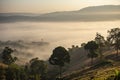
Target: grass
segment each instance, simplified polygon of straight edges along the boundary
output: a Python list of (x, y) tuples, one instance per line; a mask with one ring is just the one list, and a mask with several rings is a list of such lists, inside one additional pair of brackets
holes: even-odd
[[(97, 64), (93, 65), (93, 66), (85, 68), (86, 69), (76, 71), (64, 77), (65, 80), (114, 80), (112, 78), (110, 79), (107, 78), (110, 77), (111, 75), (111, 77), (115, 75), (115, 70), (116, 70), (120, 71), (120, 56), (117, 58), (114, 57), (110, 58), (106, 58), (105, 60), (97, 62)], [(107, 57), (108, 56), (109, 57), (114, 55), (112, 54), (105, 56)]]

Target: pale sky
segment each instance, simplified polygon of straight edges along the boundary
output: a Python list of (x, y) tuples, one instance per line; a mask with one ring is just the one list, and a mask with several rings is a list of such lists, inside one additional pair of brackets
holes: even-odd
[(84, 7), (91, 6), (106, 5), (120, 5), (120, 0), (0, 0), (0, 13), (9, 12), (21, 12), (26, 13), (24, 12), (29, 13), (46, 13), (58, 11), (67, 11), (78, 10)]

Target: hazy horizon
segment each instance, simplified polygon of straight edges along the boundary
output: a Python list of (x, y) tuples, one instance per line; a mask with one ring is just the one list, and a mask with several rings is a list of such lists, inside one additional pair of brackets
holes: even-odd
[[(43, 52), (38, 49), (36, 54), (35, 52), (33, 57), (38, 56), (43, 59), (47, 59), (52, 52), (53, 49), (58, 46), (62, 46), (66, 48), (68, 48), (72, 46), (72, 45), (76, 45), (80, 46), (82, 42), (83, 43), (92, 40), (93, 40), (97, 32), (102, 34), (102, 35), (106, 37), (107, 35), (107, 30), (111, 29), (112, 28), (120, 27), (120, 14), (119, 12), (117, 13), (116, 11), (120, 11), (120, 9), (119, 7), (115, 8), (115, 10), (107, 7), (104, 11), (107, 11), (104, 13), (100, 13), (97, 11), (96, 10), (101, 10), (100, 8), (98, 9), (95, 8), (95, 10), (97, 13), (94, 14), (93, 10), (88, 10), (85, 14), (83, 13), (79, 13), (75, 10), (79, 10), (78, 11), (83, 8), (90, 6), (110, 5), (120, 5), (120, 0), (58, 0), (60, 1), (56, 0), (1, 0), (0, 3), (0, 13), (46, 13), (50, 13), (50, 14), (40, 15), (30, 16), (27, 14), (26, 14), (27, 16), (22, 15), (7, 15), (3, 16), (2, 14), (0, 16), (0, 40), (18, 40), (35, 41), (39, 41), (42, 39), (50, 43), (49, 50), (47, 50)], [(55, 14), (57, 13), (52, 13), (52, 15), (50, 12), (60, 12), (63, 11), (66, 13), (61, 13)], [(30, 49), (31, 53), (33, 53), (35, 49)], [(69, 14), (65, 11), (71, 11)], [(60, 22), (56, 22), (59, 21), (60, 19)], [(91, 14), (88, 13), (91, 12)], [(110, 12), (108, 11), (111, 10)]]
[(70, 11), (77, 10), (81, 9), (85, 7), (92, 6), (108, 5), (120, 5), (120, 0), (85, 0), (87, 1), (83, 0), (75, 0), (77, 1), (71, 0), (59, 0), (61, 1), (55, 0), (34, 0), (36, 1), (32, 0), (1, 0), (0, 3), (0, 12), (3, 13), (9, 13), (13, 12), (14, 14), (14, 12), (21, 13), (48, 13), (52, 12), (65, 11)]
[[(51, 44), (47, 46), (45, 46), (44, 51), (42, 51), (39, 49), (34, 47), (34, 48), (25, 51), (27, 56), (28, 51), (31, 56), (32, 54), (32, 57), (28, 56), (29, 57), (20, 55), (22, 56), (20, 57), (26, 57), (26, 59), (30, 59), (34, 57), (39, 57), (41, 59), (47, 60), (50, 55), (52, 54), (52, 50), (56, 47), (58, 46), (62, 46), (66, 48), (67, 49), (72, 47), (72, 45), (81, 46), (81, 43), (86, 43), (91, 40), (94, 40), (95, 36), (97, 32), (104, 36), (105, 38), (108, 35), (107, 30), (109, 30), (113, 28), (119, 27), (120, 23), (120, 19), (119, 21), (108, 21), (90, 22), (25, 22), (7, 23), (0, 23), (0, 40), (5, 40), (3, 41), (12, 40), (23, 40), (28, 42), (31, 41), (41, 41), (42, 38), (45, 42), (49, 42)], [(35, 50), (35, 54), (34, 52)]]
[[(0, 36), (1, 36), (0, 40), (17, 40), (40, 41), (42, 39), (51, 43), (57, 43), (59, 45), (67, 46), (67, 47), (71, 45), (81, 45), (79, 44), (87, 41), (92, 40), (93, 40), (97, 32), (102, 34), (102, 35), (106, 37), (107, 35), (107, 30), (111, 29), (112, 28), (119, 27), (120, 20), (116, 21), (106, 21), (90, 22), (39, 22), (24, 22), (8, 23), (1, 23), (0, 26)], [(67, 44), (68, 42), (68, 46)], [(3, 36), (4, 35), (6, 36)], [(89, 36), (86, 36), (87, 35)]]

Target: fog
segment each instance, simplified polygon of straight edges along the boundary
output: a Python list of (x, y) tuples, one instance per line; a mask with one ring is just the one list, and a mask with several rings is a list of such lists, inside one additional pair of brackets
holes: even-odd
[[(42, 59), (48, 59), (48, 58), (52, 53), (52, 51), (55, 47), (60, 46), (64, 46), (66, 49), (72, 45), (76, 45), (80, 46), (81, 43), (86, 42), (90, 40), (93, 40), (97, 32), (101, 33), (102, 35), (106, 37), (107, 35), (107, 30), (110, 30), (112, 28), (120, 27), (120, 21), (104, 21), (100, 22), (38, 22), (25, 22), (7, 23), (0, 23), (0, 40), (5, 41), (10, 40), (14, 41), (16, 40), (33, 41), (41, 41), (41, 39), (46, 42), (49, 42), (50, 44), (46, 46), (44, 46), (44, 50), (43, 51), (39, 49), (39, 47), (30, 48), (27, 52), (30, 52), (32, 55), (32, 57), (38, 57)], [(28, 56), (28, 57), (32, 58), (29, 56)]]

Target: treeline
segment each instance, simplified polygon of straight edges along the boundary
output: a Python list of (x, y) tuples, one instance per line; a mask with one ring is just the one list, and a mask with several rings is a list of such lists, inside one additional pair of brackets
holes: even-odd
[(0, 80), (40, 80), (40, 78), (42, 78), (41, 80), (46, 80), (45, 77), (46, 73), (46, 69), (47, 65), (46, 66), (45, 61), (41, 60), (37, 59), (39, 58), (34, 58), (29, 61), (29, 63), (25, 64), (27, 65), (21, 66), (16, 64), (15, 62), (18, 58), (17, 57), (13, 57), (12, 54), (13, 50), (11, 48), (7, 47), (6, 46), (1, 54), (1, 59), (2, 63), (6, 64), (7, 65), (6, 67), (2, 66), (0, 66)]
[(0, 41), (0, 49), (2, 47), (9, 46), (13, 48), (22, 48), (20, 49), (24, 48), (28, 48), (34, 46), (40, 46), (49, 45), (49, 42), (47, 42), (42, 39), (40, 40), (42, 41), (26, 41), (22, 40), (10, 41), (12, 40), (4, 41)]
[(100, 58), (102, 61), (104, 56), (103, 53), (105, 50), (105, 48), (112, 49), (113, 47), (116, 51), (116, 57), (118, 57), (120, 48), (120, 28), (114, 28), (110, 30), (108, 30), (108, 32), (109, 34), (105, 40), (104, 36), (100, 35), (102, 34), (97, 33), (95, 39), (86, 43), (84, 43), (81, 45), (85, 47), (84, 48), (88, 53), (88, 57), (91, 58), (91, 64), (93, 64), (93, 59), (97, 57), (101, 57)]
[[(34, 58), (29, 61), (26, 65), (22, 65), (22, 66), (15, 63), (18, 59), (20, 57), (13, 57), (12, 54), (14, 51), (13, 49), (9, 47), (5, 47), (3, 51), (1, 52), (0, 57), (0, 62), (1, 60), (0, 67), (0, 80), (65, 80), (63, 79), (62, 79), (62, 75), (63, 69), (66, 63), (68, 63), (69, 64), (71, 60), (69, 52), (73, 50), (71, 49), (68, 50), (61, 46), (59, 46), (54, 49), (52, 54), (48, 60), (49, 61), (44, 61), (39, 59), (40, 58)], [(103, 60), (104, 58), (103, 52), (105, 48), (109, 49), (114, 48), (116, 51), (116, 58), (118, 57), (120, 48), (120, 28), (114, 28), (110, 30), (108, 30), (108, 34), (109, 34), (106, 39), (99, 33), (97, 33), (95, 39), (82, 44), (80, 45), (86, 50), (88, 54), (88, 58), (91, 58), (91, 65), (93, 65), (94, 58), (99, 57), (100, 57), (100, 60)], [(48, 69), (49, 67), (47, 63), (48, 62), (52, 65), (54, 65), (58, 66), (59, 69), (56, 69), (57, 71), (57, 73), (54, 72), (56, 72), (55, 69), (51, 69), (50, 72)], [(56, 74), (53, 74), (54, 73)], [(51, 75), (52, 74), (54, 75)]]

